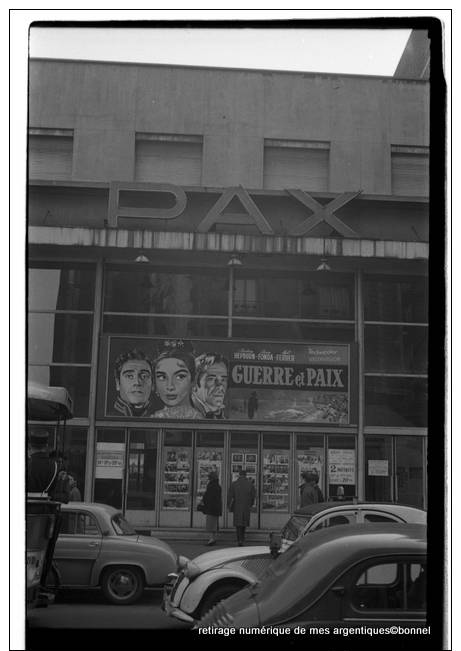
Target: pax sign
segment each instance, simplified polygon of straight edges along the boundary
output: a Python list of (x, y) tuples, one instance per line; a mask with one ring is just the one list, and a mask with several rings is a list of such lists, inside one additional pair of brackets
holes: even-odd
[[(108, 215), (108, 227), (113, 228), (118, 228), (118, 217), (128, 218), (162, 220), (174, 220), (184, 213), (187, 205), (187, 195), (182, 187), (171, 184), (112, 182), (110, 188)], [(361, 192), (354, 192), (342, 193), (326, 204), (322, 204), (306, 192), (299, 189), (286, 189), (287, 194), (308, 209), (309, 213), (303, 221), (295, 226), (286, 235), (291, 236), (304, 236), (321, 222), (325, 222), (344, 237), (358, 238), (357, 233), (337, 217), (334, 213), (357, 196)], [(225, 218), (225, 210), (236, 197), (240, 201), (242, 212), (238, 215), (249, 223), (253, 222), (262, 235), (275, 235), (274, 231), (270, 223), (263, 214), (248, 191), (241, 186), (224, 189), (217, 193), (218, 199), (196, 227), (198, 233), (208, 233), (215, 224)], [(132, 207), (120, 204), (120, 191), (169, 195), (174, 204), (167, 208), (143, 207)]]

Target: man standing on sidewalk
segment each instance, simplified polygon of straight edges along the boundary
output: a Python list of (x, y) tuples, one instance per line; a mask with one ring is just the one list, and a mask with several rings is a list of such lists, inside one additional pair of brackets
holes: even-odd
[(51, 459), (48, 447), (49, 432), (45, 431), (36, 431), (29, 434), (29, 443), (27, 471), (27, 492), (52, 496), (57, 481), (58, 471), (58, 466), (56, 461)]
[(241, 469), (237, 480), (233, 482), (229, 490), (228, 497), (228, 508), (233, 514), (233, 522), (236, 529), (237, 541), (238, 546), (242, 546), (245, 538), (245, 529), (250, 523), (250, 512), (255, 500), (255, 487), (252, 481), (246, 477), (246, 470)]

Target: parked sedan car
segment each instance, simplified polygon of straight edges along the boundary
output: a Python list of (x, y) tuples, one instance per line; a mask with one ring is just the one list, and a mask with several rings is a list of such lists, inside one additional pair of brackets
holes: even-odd
[(169, 573), (175, 570), (178, 560), (177, 555), (168, 544), (154, 537), (138, 535), (119, 510), (104, 504), (80, 502), (72, 502), (61, 506), (62, 522), (53, 557), (58, 571), (62, 588), (87, 588), (100, 587), (106, 598), (112, 603), (122, 605), (131, 604), (138, 600), (146, 586), (153, 587), (161, 587), (167, 579)]
[(422, 525), (394, 524), (357, 525), (335, 529), (324, 529), (297, 541), (269, 567), (259, 582), (245, 588), (216, 605), (196, 626), (223, 628), (233, 627), (237, 629), (263, 626), (280, 627), (291, 630), (299, 626), (332, 632), (334, 627), (379, 626), (425, 627), (426, 617), (426, 527)]
[(296, 510), (283, 528), (280, 534), (280, 540), (274, 540), (272, 546), (278, 546), (280, 552), (284, 551), (299, 538), (307, 533), (323, 528), (341, 524), (393, 522), (427, 524), (427, 515), (426, 511), (411, 506), (393, 503), (354, 502), (348, 501), (346, 502), (337, 502), (333, 506), (331, 502), (313, 504)]
[(426, 523), (426, 512), (413, 507), (390, 503), (380, 503), (344, 501), (317, 503), (298, 510), (292, 515), (278, 536), (273, 536), (269, 545), (217, 549), (203, 554), (177, 568), (177, 572), (170, 574), (170, 581), (164, 587), (163, 609), (167, 614), (183, 621), (191, 622), (201, 617), (215, 604), (247, 585), (253, 584), (273, 560), (274, 551), (286, 551), (294, 541), (307, 534), (317, 530), (343, 524), (383, 522), (401, 522)]

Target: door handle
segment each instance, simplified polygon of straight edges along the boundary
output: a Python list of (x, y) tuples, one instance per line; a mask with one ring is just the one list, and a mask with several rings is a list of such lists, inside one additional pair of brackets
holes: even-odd
[(91, 547), (95, 547), (99, 546), (99, 542), (94, 541), (87, 544), (89, 545), (87, 546)]

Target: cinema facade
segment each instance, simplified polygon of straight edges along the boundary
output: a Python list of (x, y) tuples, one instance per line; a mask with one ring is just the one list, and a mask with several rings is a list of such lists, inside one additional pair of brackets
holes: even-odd
[[(74, 417), (64, 428), (30, 422), (30, 428), (47, 427), (51, 446), (61, 453), (87, 499), (120, 506), (137, 528), (204, 528), (204, 516), (195, 510), (211, 468), (218, 472), (224, 492), (242, 466), (257, 487), (257, 500), (250, 525), (260, 530), (279, 526), (298, 503), (301, 470), (316, 468), (326, 499), (349, 497), (427, 506), (428, 183), (428, 82), (387, 78), (250, 71), (32, 59), (30, 72), (28, 249), (29, 255), (29, 379), (68, 388), (74, 403)], [(143, 375), (137, 406), (124, 393), (120, 360), (136, 359), (134, 374)], [(206, 382), (220, 389), (219, 405), (207, 410)], [(179, 374), (182, 388), (161, 388)], [(224, 507), (223, 527), (232, 526), (231, 516)], [(188, 398), (179, 409), (179, 394)]]

